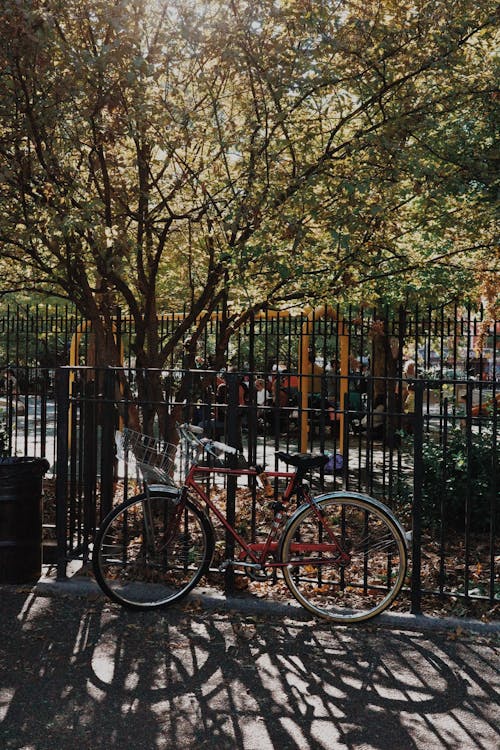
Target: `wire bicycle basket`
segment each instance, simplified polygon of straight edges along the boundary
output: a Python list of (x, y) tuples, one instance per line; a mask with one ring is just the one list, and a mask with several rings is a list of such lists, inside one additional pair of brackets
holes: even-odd
[(134, 463), (146, 482), (156, 482), (172, 486), (176, 486), (173, 476), (177, 446), (157, 438), (146, 435), (125, 427), (122, 432), (116, 434), (117, 455), (130, 465)]

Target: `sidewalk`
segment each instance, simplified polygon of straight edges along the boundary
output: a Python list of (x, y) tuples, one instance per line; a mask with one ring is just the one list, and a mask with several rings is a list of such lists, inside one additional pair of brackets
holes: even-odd
[(215, 592), (200, 587), (183, 605), (147, 613), (127, 611), (107, 601), (92, 581), (79, 578), (58, 584), (46, 575), (36, 586), (0, 586), (2, 638), (0, 642), (0, 734), (4, 750), (116, 750), (198, 748), (216, 750), (373, 750), (492, 750), (500, 745), (498, 700), (500, 692), (498, 624), (430, 620), (390, 612), (354, 629), (311, 620), (303, 609), (239, 596), (228, 600)]
[[(204, 585), (202, 581), (186, 598), (186, 602), (196, 602), (206, 610), (238, 611), (242, 614), (252, 614), (280, 618), (289, 618), (299, 622), (317, 622), (319, 621), (296, 602), (286, 603), (256, 597), (244, 592), (232, 597), (227, 597), (218, 589)], [(391, 611), (383, 613), (367, 623), (356, 627), (371, 627), (402, 628), (416, 630), (460, 630), (482, 634), (500, 634), (500, 621), (484, 622), (479, 620), (453, 617), (440, 618)], [(44, 566), (42, 576), (35, 588), (36, 592), (42, 595), (54, 595), (61, 594), (105, 599), (104, 594), (92, 578), (80, 576), (69, 577), (64, 581), (56, 581), (54, 567)]]

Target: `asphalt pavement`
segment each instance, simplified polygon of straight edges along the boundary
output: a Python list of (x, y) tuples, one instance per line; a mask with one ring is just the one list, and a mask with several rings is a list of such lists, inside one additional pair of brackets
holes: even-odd
[(176, 749), (187, 748), (222, 750), (434, 750), (438, 748), (496, 750), (500, 745), (499, 627), (470, 621), (442, 621), (387, 613), (363, 626), (346, 628), (311, 619), (302, 609), (240, 598), (228, 600), (204, 590), (174, 608), (146, 613), (129, 612), (105, 600), (91, 581), (55, 583), (46, 579), (35, 586), (0, 586), (0, 749), (5, 750)]

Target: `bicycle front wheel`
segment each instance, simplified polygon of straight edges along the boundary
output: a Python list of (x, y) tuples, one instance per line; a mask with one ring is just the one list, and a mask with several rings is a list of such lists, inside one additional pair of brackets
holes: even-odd
[[(309, 506), (297, 512), (285, 530), (281, 550), (281, 560), (285, 565), (283, 572), (286, 583), (294, 597), (307, 609), (317, 616), (336, 622), (348, 624), (364, 621), (382, 612), (394, 601), (404, 582), (407, 565), (407, 549), (403, 531), (389, 510), (375, 500), (361, 494), (337, 492), (316, 501), (317, 512)], [(337, 543), (344, 552), (348, 553), (349, 561), (341, 564), (338, 557)]]
[(209, 567), (214, 548), (213, 530), (206, 516), (195, 505), (188, 501), (180, 506), (166, 493), (148, 494), (144, 493), (126, 501), (111, 512), (104, 521), (96, 537), (92, 558), (95, 577), (102, 590), (113, 600), (125, 606), (137, 609), (148, 609), (172, 604), (186, 595), (196, 584)]

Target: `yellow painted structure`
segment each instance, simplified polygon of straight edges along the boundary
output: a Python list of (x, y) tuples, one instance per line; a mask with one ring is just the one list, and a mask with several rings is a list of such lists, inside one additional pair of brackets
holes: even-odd
[(340, 454), (343, 450), (344, 432), (344, 423), (345, 415), (343, 410), (348, 390), (349, 358), (349, 336), (345, 333), (343, 320), (339, 319), (335, 311), (331, 306), (323, 305), (307, 312), (307, 318), (302, 327), (299, 356), (299, 368), (301, 408), (300, 451), (306, 453), (308, 442), (308, 418), (309, 396), (313, 393), (314, 373), (314, 363), (309, 360), (310, 340), (314, 330), (314, 322), (326, 318), (336, 320), (340, 329), (338, 333), (340, 353), (340, 404), (341, 408), (338, 414), (339, 428), (339, 444)]
[[(310, 342), (316, 321), (326, 318), (337, 321), (339, 328), (338, 332), (340, 356), (340, 402), (341, 408), (338, 414), (339, 428), (339, 447), (342, 454), (344, 435), (344, 421), (345, 417), (343, 409), (348, 389), (349, 359), (349, 337), (344, 331), (344, 323), (331, 306), (323, 305), (314, 309), (305, 309), (306, 319), (302, 326), (301, 339), (299, 344), (298, 361), (298, 370), (301, 414), (300, 445), (300, 452), (307, 452), (309, 426), (308, 417), (309, 395), (314, 392), (314, 365), (309, 358)], [(70, 350), (70, 366), (74, 368), (79, 365), (79, 351), (82, 337), (89, 327), (90, 322), (83, 322), (74, 334), (72, 338)], [(275, 319), (293, 316), (289, 311), (267, 311), (256, 315), (257, 318)], [(176, 320), (183, 320), (183, 313), (174, 313), (166, 317)], [(70, 373), (70, 391), (75, 378), (75, 373), (73, 369)], [(123, 344), (120, 353), (120, 363), (123, 364)], [(220, 313), (213, 313), (211, 318), (216, 319), (220, 317)], [(204, 317), (202, 312), (199, 317)]]

